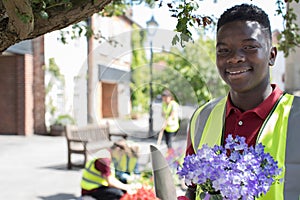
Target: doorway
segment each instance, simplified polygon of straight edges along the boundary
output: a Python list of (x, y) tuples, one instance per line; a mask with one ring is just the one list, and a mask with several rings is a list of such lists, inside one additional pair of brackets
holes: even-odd
[(102, 108), (103, 118), (115, 118), (119, 116), (118, 111), (118, 85), (115, 83), (103, 83), (102, 81)]

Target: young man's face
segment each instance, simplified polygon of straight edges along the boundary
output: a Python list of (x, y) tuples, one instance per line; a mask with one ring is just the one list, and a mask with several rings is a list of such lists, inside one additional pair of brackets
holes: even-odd
[(268, 35), (262, 26), (258, 22), (250, 21), (234, 21), (221, 26), (217, 33), (216, 62), (219, 72), (222, 78), (231, 88), (231, 90), (238, 92), (245, 92), (254, 90), (260, 86), (269, 84), (269, 65), (273, 65), (276, 57), (276, 48), (271, 46), (271, 42)]

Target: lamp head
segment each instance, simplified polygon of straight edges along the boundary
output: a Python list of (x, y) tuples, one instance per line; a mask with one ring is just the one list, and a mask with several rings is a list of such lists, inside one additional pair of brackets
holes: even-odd
[(156, 30), (158, 26), (158, 22), (155, 20), (153, 14), (150, 20), (146, 22), (147, 26), (147, 31), (149, 35), (153, 36), (156, 32)]

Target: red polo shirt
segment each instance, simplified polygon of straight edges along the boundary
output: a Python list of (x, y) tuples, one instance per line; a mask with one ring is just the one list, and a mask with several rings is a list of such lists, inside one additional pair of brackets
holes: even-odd
[[(234, 136), (238, 135), (246, 138), (246, 143), (250, 146), (255, 145), (258, 134), (261, 127), (264, 121), (267, 117), (270, 112), (278, 99), (283, 93), (277, 85), (272, 84), (273, 91), (261, 104), (254, 108), (243, 112), (232, 104), (229, 95), (227, 101), (226, 105), (225, 128), (225, 139), (230, 133)], [(186, 155), (195, 154), (194, 150), (191, 144), (190, 134), (188, 132), (187, 146)]]

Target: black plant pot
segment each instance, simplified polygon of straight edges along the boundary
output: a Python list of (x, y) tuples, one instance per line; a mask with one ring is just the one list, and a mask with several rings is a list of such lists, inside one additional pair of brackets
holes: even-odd
[(58, 124), (54, 124), (50, 126), (50, 135), (53, 136), (63, 136), (65, 131), (65, 126), (63, 125)]

